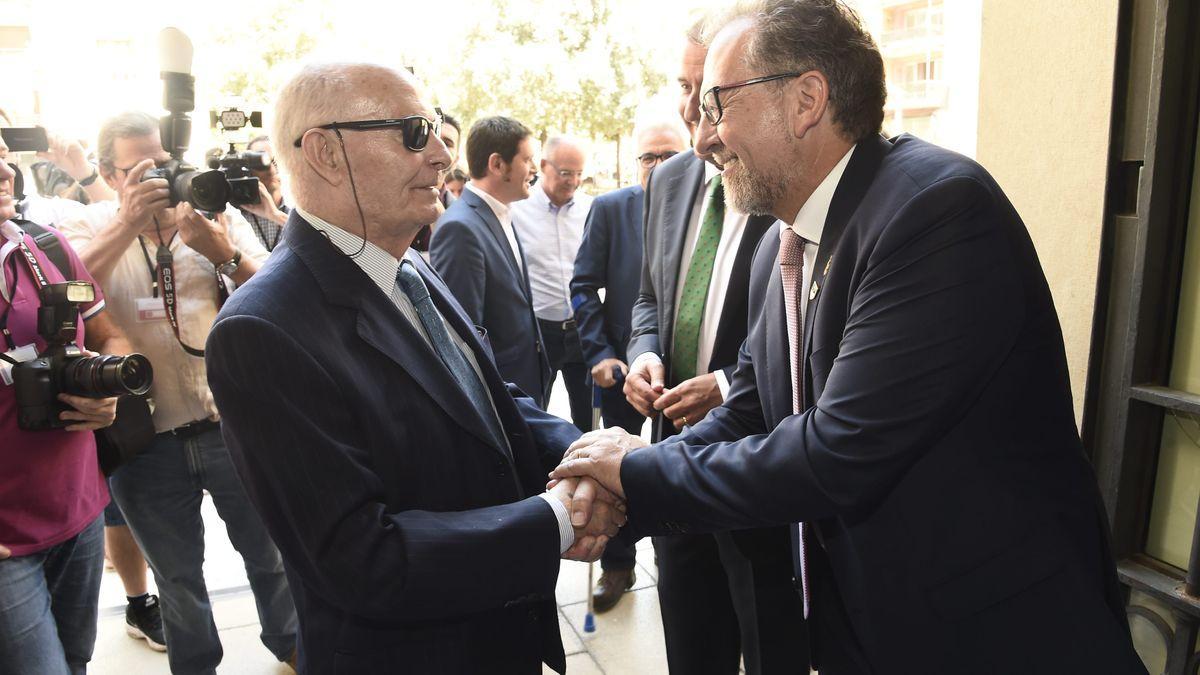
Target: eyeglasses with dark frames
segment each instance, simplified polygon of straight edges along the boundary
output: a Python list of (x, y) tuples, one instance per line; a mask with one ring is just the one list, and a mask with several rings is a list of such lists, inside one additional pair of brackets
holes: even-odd
[(679, 153), (675, 151), (667, 151), (662, 153), (645, 153), (637, 157), (640, 163), (643, 168), (651, 168), (655, 166), (660, 162), (666, 161)]
[(711, 125), (716, 126), (721, 122), (723, 115), (723, 109), (720, 97), (720, 93), (756, 84), (800, 76), (804, 73), (790, 72), (756, 78), (726, 85), (718, 85), (711, 88), (702, 95), (699, 107), (702, 113)]
[[(411, 151), (418, 152), (424, 150), (431, 136), (439, 136), (442, 124), (442, 120), (440, 116), (433, 121), (419, 115), (413, 115), (399, 118), (368, 120), (345, 122), (336, 122), (312, 128), (318, 129), (366, 131), (384, 129), (400, 129), (402, 134), (405, 147)], [(300, 148), (303, 135), (294, 141), (294, 147)]]

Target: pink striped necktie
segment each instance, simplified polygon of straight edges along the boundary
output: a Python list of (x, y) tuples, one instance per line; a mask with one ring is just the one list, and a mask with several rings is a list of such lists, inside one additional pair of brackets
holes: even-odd
[[(798, 414), (804, 411), (802, 367), (803, 329), (804, 323), (800, 305), (804, 297), (802, 290), (803, 282), (805, 241), (789, 227), (783, 227), (779, 258), (785, 303), (788, 332), (793, 414)], [(804, 523), (797, 523), (798, 558), (804, 617), (809, 618), (810, 599), (804, 532)]]

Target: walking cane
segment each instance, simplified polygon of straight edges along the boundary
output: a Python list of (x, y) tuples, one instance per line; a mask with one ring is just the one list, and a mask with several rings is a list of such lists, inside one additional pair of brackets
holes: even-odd
[[(594, 601), (593, 596), (594, 584), (593, 579), (594, 563), (589, 562), (588, 575), (587, 610), (584, 621), (584, 633), (592, 633), (596, 630), (593, 606)], [(592, 390), (592, 430), (601, 430), (602, 400), (602, 388), (593, 381)], [(624, 376), (620, 367), (615, 365), (612, 368), (612, 374), (615, 381), (614, 387), (622, 384)]]

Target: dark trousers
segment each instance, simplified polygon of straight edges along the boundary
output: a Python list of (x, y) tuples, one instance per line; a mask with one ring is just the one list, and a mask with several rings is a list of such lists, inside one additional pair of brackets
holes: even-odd
[[(619, 427), (632, 434), (639, 435), (646, 419), (631, 406), (624, 397), (621, 386), (618, 385), (601, 391), (602, 413), (605, 428)], [(619, 537), (609, 541), (601, 558), (601, 568), (605, 570), (620, 571), (631, 570), (635, 567), (636, 559), (635, 545)]]
[(585, 432), (591, 430), (591, 397), (589, 371), (583, 356), (581, 342), (573, 319), (567, 322), (549, 321), (539, 318), (538, 321), (551, 370), (551, 388), (558, 371), (562, 373), (569, 400), (571, 419), (577, 428)]
[(653, 538), (659, 571), (658, 588), (670, 673), (732, 675), (739, 672), (739, 659), (743, 657), (747, 674), (808, 673), (808, 640), (802, 621), (798, 595), (787, 576), (778, 579), (773, 570), (757, 569), (742, 552), (728, 532), (708, 535), (677, 535)]

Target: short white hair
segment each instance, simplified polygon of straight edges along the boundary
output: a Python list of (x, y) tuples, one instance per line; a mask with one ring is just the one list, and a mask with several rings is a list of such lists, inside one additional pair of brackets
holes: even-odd
[(371, 112), (373, 92), (361, 89), (358, 74), (384, 71), (403, 77), (396, 69), (381, 65), (368, 63), (331, 62), (310, 64), (303, 67), (281, 88), (276, 98), (270, 136), (273, 140), (273, 149), (282, 173), (288, 177), (293, 198), (301, 208), (305, 207), (305, 177), (303, 173), (305, 162), (301, 148), (295, 147), (295, 141), (310, 129), (338, 121), (350, 121)]
[(635, 150), (641, 147), (643, 138), (651, 134), (664, 133), (672, 134), (678, 138), (682, 147), (686, 148), (689, 144), (689, 136), (677, 117), (654, 120), (650, 119), (644, 120), (636, 126), (634, 132)]

